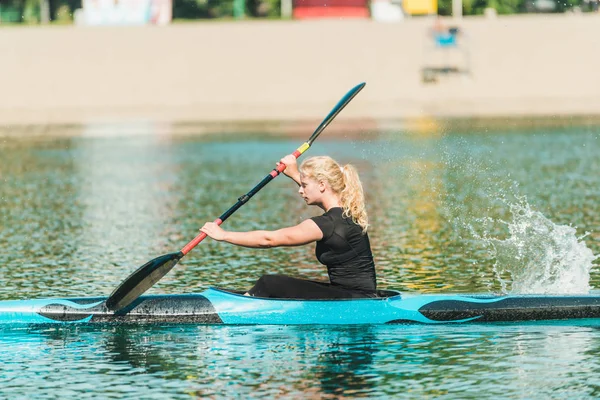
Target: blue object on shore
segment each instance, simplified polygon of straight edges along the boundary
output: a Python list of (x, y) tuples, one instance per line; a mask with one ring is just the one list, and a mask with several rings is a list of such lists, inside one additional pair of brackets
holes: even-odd
[(457, 45), (456, 36), (455, 34), (449, 33), (447, 33), (442, 34), (436, 34), (434, 38), (435, 42), (438, 47), (454, 47)]

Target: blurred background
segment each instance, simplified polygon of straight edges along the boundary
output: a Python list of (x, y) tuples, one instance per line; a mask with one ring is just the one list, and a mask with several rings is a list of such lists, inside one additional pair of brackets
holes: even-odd
[(600, 31), (600, 16), (596, 0), (441, 0), (127, 0), (1, 0), (0, 5), (0, 40), (1, 56), (0, 125), (65, 124), (131, 120), (209, 122), (312, 120), (322, 118), (323, 111), (337, 101), (339, 94), (357, 82), (366, 81), (369, 87), (352, 106), (352, 116), (376, 126), (390, 120), (453, 117), (594, 116), (600, 109), (600, 58), (597, 41)]

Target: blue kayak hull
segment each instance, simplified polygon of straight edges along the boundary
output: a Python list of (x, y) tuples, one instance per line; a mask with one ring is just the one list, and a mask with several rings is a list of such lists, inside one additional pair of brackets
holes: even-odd
[(407, 295), (392, 291), (381, 292), (387, 297), (340, 300), (303, 300), (269, 299), (244, 296), (235, 292), (213, 288), (198, 294), (142, 296), (125, 310), (115, 313), (105, 307), (105, 297), (87, 298), (0, 301), (0, 324), (126, 323), (181, 323), (204, 324), (272, 324), (276, 325), (327, 324), (388, 324), (392, 323), (429, 324), (546, 321), (572, 321), (596, 319), (600, 322), (600, 294), (580, 295), (510, 295), (504, 296), (488, 295), (436, 294), (432, 295), (412, 294)]

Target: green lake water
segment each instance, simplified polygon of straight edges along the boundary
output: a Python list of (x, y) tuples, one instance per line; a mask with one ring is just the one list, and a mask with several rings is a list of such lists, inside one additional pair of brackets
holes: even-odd
[[(0, 396), (19, 399), (35, 392), (38, 398), (86, 397), (186, 398), (227, 397), (321, 398), (346, 396), (432, 398), (441, 397), (478, 398), (482, 395), (511, 398), (592, 398), (600, 396), (600, 331), (593, 326), (523, 324), (519, 325), (318, 327), (270, 326), (133, 326), (1, 328), (0, 333)], [(487, 129), (476, 128), (413, 132), (401, 129), (321, 136), (304, 157), (326, 154), (357, 167), (364, 182), (371, 225), (369, 233), (377, 267), (379, 287), (411, 292), (444, 293), (453, 292), (580, 293), (598, 289), (600, 278), (596, 256), (600, 251), (600, 127), (576, 126), (567, 128)], [(204, 221), (214, 220), (269, 172), (280, 158), (296, 149), (305, 138), (263, 133), (158, 136), (145, 126), (121, 136), (118, 125), (105, 137), (37, 138), (0, 138), (0, 299), (107, 295), (136, 267), (161, 254), (176, 251), (193, 238)], [(150, 293), (191, 293), (213, 286), (246, 289), (263, 273), (282, 273), (313, 279), (326, 279), (326, 269), (315, 260), (313, 246), (261, 250), (241, 248), (206, 240), (185, 257)], [(271, 229), (292, 225), (320, 212), (305, 205), (292, 182), (282, 176), (272, 182), (223, 225), (232, 230)]]

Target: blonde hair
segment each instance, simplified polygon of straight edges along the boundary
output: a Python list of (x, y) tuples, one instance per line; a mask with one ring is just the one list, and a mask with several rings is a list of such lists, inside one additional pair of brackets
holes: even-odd
[(330, 157), (326, 156), (316, 156), (307, 159), (300, 165), (300, 172), (304, 175), (317, 181), (326, 181), (329, 185), (334, 193), (339, 195), (343, 210), (343, 216), (352, 218), (352, 221), (360, 226), (365, 234), (369, 226), (365, 203), (363, 188), (357, 171), (355, 167), (349, 164), (344, 165), (343, 167)]

